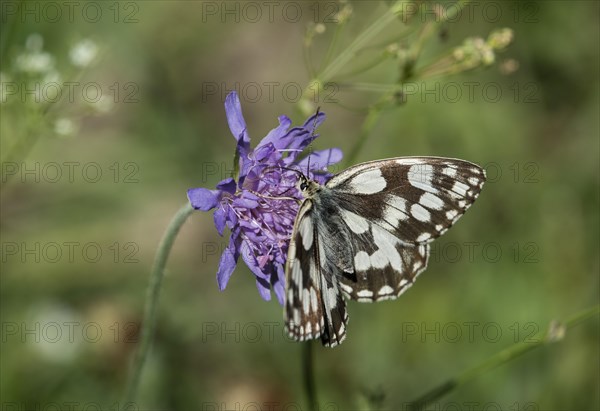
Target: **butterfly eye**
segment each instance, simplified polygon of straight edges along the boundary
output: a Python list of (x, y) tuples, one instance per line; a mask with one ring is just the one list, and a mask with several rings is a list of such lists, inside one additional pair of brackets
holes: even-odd
[(299, 184), (298, 186), (301, 191), (304, 191), (309, 187), (308, 180), (304, 175), (300, 175)]

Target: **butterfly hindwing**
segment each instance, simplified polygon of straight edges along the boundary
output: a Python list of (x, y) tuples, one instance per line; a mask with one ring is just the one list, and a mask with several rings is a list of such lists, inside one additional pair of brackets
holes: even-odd
[(429, 254), (429, 244), (408, 244), (404, 243), (386, 230), (375, 224), (370, 224), (368, 229), (364, 232), (353, 236), (352, 246), (355, 253), (353, 273), (344, 273), (340, 279), (342, 290), (347, 297), (360, 302), (370, 302), (395, 299), (410, 287), (418, 276), (427, 266)]

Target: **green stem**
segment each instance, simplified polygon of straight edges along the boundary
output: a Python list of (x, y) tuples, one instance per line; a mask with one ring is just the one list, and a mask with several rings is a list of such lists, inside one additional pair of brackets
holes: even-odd
[(368, 71), (377, 66), (381, 63), (391, 58), (390, 54), (386, 52), (381, 53), (381, 54), (371, 61), (362, 66), (347, 73), (340, 74), (336, 79), (338, 80), (353, 77), (357, 75)]
[(0, 39), (0, 62), (2, 66), (1, 68), (6, 70), (7, 69), (5, 60), (8, 47), (8, 45), (12, 39), (20, 16), (22, 11), (23, 1), (21, 0), (17, 2), (13, 2), (12, 2), (11, 6), (15, 6), (16, 3), (16, 11), (14, 15), (10, 17), (3, 15), (3, 19), (6, 19), (2, 28)]
[(308, 404), (308, 409), (314, 410), (318, 408), (317, 396), (315, 387), (315, 383), (313, 361), (313, 341), (308, 341), (302, 344), (302, 359), (304, 386), (305, 391)]
[(332, 57), (338, 43), (338, 42), (342, 28), (345, 27), (345, 24), (337, 24), (333, 34), (332, 39), (330, 43), (325, 57), (318, 72), (322, 72), (323, 68), (327, 66), (331, 60)]
[(185, 221), (194, 210), (191, 205), (188, 203), (175, 214), (164, 234), (159, 245), (150, 276), (147, 292), (143, 320), (141, 328), (140, 344), (135, 354), (130, 372), (126, 390), (125, 403), (131, 403), (135, 401), (141, 374), (149, 352), (156, 323), (156, 314), (161, 286), (168, 257), (175, 239), (180, 229)]
[(323, 84), (331, 80), (342, 68), (347, 67), (348, 63), (353, 59), (357, 51), (365, 45), (386, 28), (388, 24), (394, 21), (399, 13), (403, 11), (402, 1), (398, 1), (385, 13), (374, 22), (370, 26), (357, 36), (355, 40), (328, 65), (323, 71), (319, 77), (319, 79)]
[(373, 129), (377, 123), (384, 109), (390, 105), (393, 101), (395, 93), (402, 90), (399, 85), (382, 96), (378, 101), (369, 108), (367, 115), (361, 127), (360, 135), (359, 136), (350, 150), (348, 155), (345, 158), (346, 167), (354, 164), (360, 152), (369, 138), (372, 134)]
[(498, 367), (538, 347), (560, 340), (565, 332), (584, 321), (589, 319), (596, 315), (600, 314), (600, 305), (581, 311), (563, 323), (557, 326), (551, 325), (544, 335), (537, 338), (533, 338), (531, 342), (519, 342), (495, 354), (480, 364), (447, 381), (431, 390), (414, 401), (410, 405), (410, 410), (421, 410), (429, 404), (447, 394), (456, 388), (470, 381), (486, 372)]

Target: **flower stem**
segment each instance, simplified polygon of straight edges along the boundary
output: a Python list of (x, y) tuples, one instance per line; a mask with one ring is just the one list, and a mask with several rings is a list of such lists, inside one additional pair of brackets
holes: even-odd
[(317, 396), (315, 386), (314, 370), (313, 363), (313, 341), (308, 341), (302, 344), (302, 358), (303, 368), (304, 386), (307, 400), (308, 404), (308, 409), (314, 410), (318, 407)]
[(566, 331), (586, 320), (592, 318), (600, 313), (600, 304), (582, 311), (576, 314), (562, 324), (552, 323), (547, 331), (542, 336), (534, 337), (531, 342), (522, 341), (511, 346), (493, 355), (482, 363), (472, 368), (467, 370), (455, 377), (450, 379), (421, 396), (410, 404), (410, 410), (422, 410), (425, 406), (442, 397), (458, 387), (473, 379), (530, 351), (538, 347), (560, 340)]
[(354, 164), (362, 148), (366, 142), (378, 120), (382, 112), (380, 106), (375, 106), (370, 108), (366, 117), (362, 125), (359, 137), (351, 148), (349, 153), (345, 159), (346, 167)]
[(188, 217), (194, 210), (190, 204), (186, 203), (174, 216), (161, 239), (150, 275), (149, 284), (147, 289), (145, 306), (140, 336), (140, 344), (135, 354), (130, 371), (126, 389), (125, 399), (125, 403), (134, 403), (142, 371), (148, 355), (156, 323), (156, 314), (161, 285), (164, 274), (166, 263), (175, 239), (181, 227)]

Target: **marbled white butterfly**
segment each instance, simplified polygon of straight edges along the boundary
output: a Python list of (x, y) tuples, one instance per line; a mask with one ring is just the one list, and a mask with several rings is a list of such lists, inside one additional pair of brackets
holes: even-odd
[(354, 166), (334, 176), (323, 186), (301, 174), (298, 184), (304, 198), (296, 218), (288, 252), (286, 267), (286, 300), (284, 310), (286, 328), (291, 339), (302, 341), (321, 337), (323, 345), (331, 347), (338, 345), (345, 339), (348, 317), (344, 297), (363, 302), (370, 302), (395, 299), (412, 285), (417, 276), (426, 268), (429, 254), (429, 243), (447, 231), (465, 212), (478, 196), (485, 181), (485, 171), (478, 166), (463, 160), (436, 157), (405, 157), (368, 162)]

